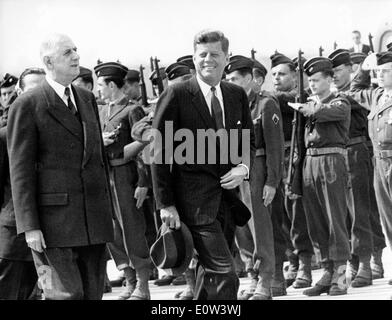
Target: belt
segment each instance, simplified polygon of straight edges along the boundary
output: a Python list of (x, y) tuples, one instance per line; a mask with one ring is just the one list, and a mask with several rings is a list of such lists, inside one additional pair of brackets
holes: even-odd
[(256, 157), (258, 156), (262, 156), (266, 155), (265, 149), (263, 148), (259, 148), (261, 149), (256, 149)]
[(114, 167), (116, 166), (120, 166), (125, 164), (131, 161), (129, 160), (127, 160), (123, 158), (119, 158), (117, 159), (113, 159), (109, 160), (109, 162), (110, 166)]
[(347, 145), (348, 146), (354, 145), (356, 144), (363, 143), (367, 141), (367, 138), (364, 136), (360, 136), (350, 139)]
[(327, 147), (325, 148), (308, 148), (306, 151), (306, 155), (313, 156), (323, 155), (330, 154), (337, 154), (335, 153), (341, 154), (345, 156), (347, 156), (347, 150), (343, 148), (339, 147)]
[(381, 159), (386, 158), (392, 157), (392, 150), (375, 150), (374, 152), (374, 156)]

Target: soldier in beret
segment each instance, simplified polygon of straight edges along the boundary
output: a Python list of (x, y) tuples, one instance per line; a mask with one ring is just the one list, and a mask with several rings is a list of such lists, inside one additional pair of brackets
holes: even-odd
[[(389, 188), (392, 178), (390, 174), (391, 170), (392, 144), (392, 52), (386, 52), (376, 53), (377, 63), (375, 67), (379, 87), (374, 89), (369, 86), (369, 71), (365, 71), (360, 68), (358, 73), (354, 78), (351, 84), (351, 92), (353, 97), (361, 105), (370, 111), (368, 118), (368, 132), (372, 142), (375, 162), (374, 175), (374, 187), (382, 224), (389, 244), (392, 244), (392, 219), (391, 215), (392, 207), (392, 199)], [(388, 282), (392, 285), (392, 279)]]
[(315, 296), (324, 293), (331, 295), (342, 295), (347, 293), (346, 272), (346, 264), (350, 256), (349, 236), (346, 223), (347, 217), (347, 190), (348, 186), (347, 157), (346, 145), (349, 140), (350, 112), (350, 103), (343, 95), (332, 93), (330, 87), (333, 80), (333, 66), (330, 59), (322, 57), (316, 57), (307, 61), (304, 66), (312, 93), (308, 103), (303, 104), (297, 103), (288, 103), (289, 106), (303, 114), (307, 119), (305, 130), (305, 137), (306, 155), (303, 170), (303, 201), (310, 238), (314, 247), (320, 250), (322, 264), (324, 271), (322, 276), (315, 286), (304, 291), (304, 295)]
[[(252, 168), (252, 174), (250, 178), (250, 203), (246, 203), (253, 213), (249, 225), (254, 242), (252, 280), (250, 287), (246, 290), (240, 293), (239, 300), (263, 300), (272, 299), (271, 284), (275, 266), (274, 242), (271, 215), (271, 204), (281, 180), (283, 171), (283, 147), (284, 139), (280, 112), (278, 102), (274, 97), (264, 91), (257, 93), (253, 90), (254, 85), (253, 78), (254, 67), (255, 63), (252, 59), (241, 56), (231, 56), (225, 71), (227, 80), (242, 87), (247, 92), (251, 114), (255, 130), (256, 152), (256, 158)], [(244, 183), (240, 186), (245, 193), (246, 191)]]
[(180, 63), (187, 65), (190, 70), (191, 74), (194, 75), (196, 71), (195, 70), (195, 66), (193, 60), (193, 56), (191, 55), (185, 55), (187, 56), (183, 56), (177, 59), (177, 62)]
[(17, 96), (16, 87), (17, 81), (18, 83), (18, 78), (10, 74), (6, 73), (3, 78), (0, 82), (0, 99), (2, 107), (2, 113), (0, 117), (0, 128), (6, 126), (8, 118), (9, 107), (16, 98)]
[[(110, 102), (100, 110), (100, 118), (103, 134), (103, 139), (109, 163), (109, 174), (113, 195), (115, 212), (118, 223), (115, 229), (115, 243), (107, 245), (119, 270), (123, 270), (126, 278), (126, 287), (117, 299), (124, 300), (128, 299), (137, 300), (150, 300), (150, 294), (148, 284), (150, 269), (150, 261), (149, 250), (145, 234), (146, 225), (141, 207), (146, 197), (148, 189), (144, 173), (134, 160), (124, 158), (124, 146), (132, 142), (131, 131), (133, 124), (144, 117), (144, 112), (140, 106), (130, 104), (127, 96), (123, 93), (124, 79), (128, 71), (127, 67), (115, 62), (110, 62), (97, 65), (94, 69), (98, 79), (97, 81), (98, 91), (102, 99), (106, 99)], [(124, 260), (123, 250), (118, 250), (117, 241), (118, 237), (122, 238), (127, 255)]]

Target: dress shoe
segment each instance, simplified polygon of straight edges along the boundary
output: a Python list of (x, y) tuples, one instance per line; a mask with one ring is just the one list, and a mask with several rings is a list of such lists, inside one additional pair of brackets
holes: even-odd
[(148, 268), (141, 268), (143, 269), (136, 270), (136, 277), (137, 281), (136, 283), (136, 287), (132, 294), (130, 298), (130, 300), (151, 300), (148, 281), (149, 277), (149, 273), (150, 273)]
[(371, 261), (372, 279), (374, 280), (384, 278), (384, 270), (382, 260), (382, 254), (383, 250), (382, 249), (372, 253), (371, 257)]
[(186, 279), (184, 274), (183, 274), (181, 275), (180, 275), (173, 279), (172, 284), (175, 285), (185, 285), (186, 283)]
[(144, 292), (143, 292), (138, 288), (136, 288), (129, 299), (130, 300), (151, 300), (150, 293)]
[(193, 300), (194, 296), (194, 290), (188, 287), (179, 295), (179, 300)]
[(322, 276), (319, 281), (315, 284), (315, 286), (304, 291), (303, 294), (309, 296), (318, 296), (324, 293), (328, 293), (331, 286), (332, 277), (333, 271), (333, 262), (331, 261), (326, 261), (321, 263), (324, 270)]
[(370, 256), (364, 261), (360, 260), (359, 268), (358, 271), (357, 275), (353, 281), (351, 282), (351, 286), (355, 288), (363, 287), (367, 286), (372, 285), (372, 273), (370, 265)]
[(354, 280), (357, 275), (359, 267), (359, 258), (358, 256), (353, 254), (351, 259), (347, 262), (346, 276), (348, 284), (351, 284)]
[(274, 297), (283, 296), (287, 295), (286, 286), (285, 287), (285, 282), (277, 283), (273, 281), (271, 288), (272, 296)]
[(293, 284), (293, 288), (297, 289), (310, 287), (312, 282), (311, 267), (311, 255), (300, 254), (299, 257), (299, 267), (297, 275), (295, 280)]
[(307, 289), (304, 291), (303, 292), (304, 295), (309, 296), (318, 296), (324, 293), (327, 293), (328, 295), (331, 286), (328, 286), (320, 285), (316, 283), (316, 284), (314, 287)]
[(341, 286), (340, 286), (337, 284), (332, 284), (332, 285), (329, 291), (329, 295), (332, 296), (343, 295), (347, 294), (347, 287)]
[(171, 284), (175, 277), (176, 276), (169, 275), (165, 275), (160, 279), (158, 279), (154, 281), (154, 285), (161, 286), (166, 286)]
[(331, 287), (329, 291), (329, 295), (332, 296), (343, 295), (347, 294), (347, 286), (348, 288), (347, 281), (346, 273), (347, 263), (344, 261), (335, 261), (334, 264), (334, 271), (332, 276)]
[(254, 292), (250, 292), (249, 290), (241, 290), (238, 295), (237, 299), (243, 301), (248, 300), (253, 296)]
[(135, 287), (124, 287), (123, 291), (120, 294), (117, 298), (117, 300), (128, 300), (131, 296), (135, 289)]
[(286, 287), (290, 287), (295, 281), (298, 272), (299, 266), (298, 256), (293, 254), (292, 254), (289, 259), (289, 265), (286, 273), (285, 276)]
[(272, 296), (271, 295), (267, 295), (259, 293), (256, 293), (250, 297), (249, 300), (272, 300)]

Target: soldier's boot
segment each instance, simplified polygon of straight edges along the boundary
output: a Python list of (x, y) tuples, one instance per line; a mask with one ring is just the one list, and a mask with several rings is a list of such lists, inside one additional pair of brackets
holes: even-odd
[(334, 270), (331, 283), (331, 287), (329, 291), (329, 295), (332, 296), (343, 295), (347, 294), (347, 287), (348, 289), (346, 274), (347, 262), (345, 261), (335, 261), (333, 270)]
[(299, 267), (299, 256), (293, 253), (291, 254), (290, 254), (288, 258), (289, 262), (288, 269), (285, 275), (286, 287), (287, 287), (291, 286), (294, 282), (297, 276)]
[(130, 300), (149, 300), (151, 299), (150, 294), (148, 281), (149, 279), (149, 271), (148, 267), (147, 267), (136, 270), (136, 276), (137, 280), (136, 287), (132, 294), (130, 298)]
[(355, 278), (351, 283), (351, 286), (355, 288), (367, 286), (372, 285), (372, 272), (370, 262), (370, 254), (365, 256), (361, 256), (359, 262), (359, 267), (358, 272)]
[(384, 270), (382, 260), (382, 254), (383, 250), (382, 249), (372, 253), (371, 260), (371, 264), (372, 278), (373, 280), (378, 279), (384, 278)]
[(348, 285), (351, 285), (352, 281), (354, 281), (354, 280), (357, 275), (359, 267), (359, 257), (356, 255), (352, 254), (351, 258), (352, 259), (348, 260), (346, 272), (346, 276)]
[(186, 287), (180, 294), (179, 297), (180, 300), (193, 300), (194, 296), (194, 292), (196, 281), (195, 269), (190, 269), (188, 268), (185, 272), (185, 277), (187, 286)]
[(299, 256), (299, 267), (298, 271), (297, 276), (293, 284), (293, 288), (299, 289), (300, 288), (305, 288), (310, 287), (312, 282), (311, 265), (311, 259), (312, 259), (311, 255), (307, 254), (302, 254), (302, 252)]
[(281, 263), (276, 263), (275, 267), (275, 271), (272, 280), (271, 289), (272, 293), (272, 297), (283, 296), (287, 295), (286, 287), (286, 283), (283, 272), (283, 262), (279, 262)]
[(238, 300), (249, 300), (253, 295), (256, 289), (259, 279), (258, 272), (257, 272), (252, 269), (252, 270), (249, 271), (249, 274), (251, 278), (251, 282), (248, 288), (248, 289), (241, 290), (238, 295)]
[(258, 282), (255, 290), (253, 295), (248, 299), (251, 300), (272, 300), (272, 292), (271, 288), (272, 276), (271, 274), (261, 273), (260, 273)]
[(332, 278), (333, 272), (333, 262), (329, 260), (329, 261), (322, 262), (321, 264), (324, 270), (322, 276), (318, 282), (313, 287), (303, 291), (303, 294), (309, 296), (318, 296), (324, 293), (328, 293), (330, 289), (331, 285)]
[(136, 277), (136, 271), (132, 268), (127, 266), (124, 270), (125, 282), (125, 286), (124, 286), (122, 291), (118, 297), (116, 298), (119, 300), (126, 300), (130, 298), (136, 287), (137, 280)]

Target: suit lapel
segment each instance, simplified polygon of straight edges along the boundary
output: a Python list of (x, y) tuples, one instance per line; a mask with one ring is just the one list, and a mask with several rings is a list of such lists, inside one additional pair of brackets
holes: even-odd
[(68, 109), (61, 98), (57, 94), (49, 84), (45, 80), (43, 84), (43, 89), (47, 104), (47, 109), (50, 115), (55, 118), (58, 122), (81, 141), (83, 141), (83, 134), (80, 122)]
[(240, 111), (239, 106), (236, 106), (234, 103), (235, 100), (232, 93), (225, 82), (221, 82), (221, 88), (223, 97), (225, 114), (225, 126), (226, 130), (237, 128), (236, 119), (240, 119), (238, 114)]

